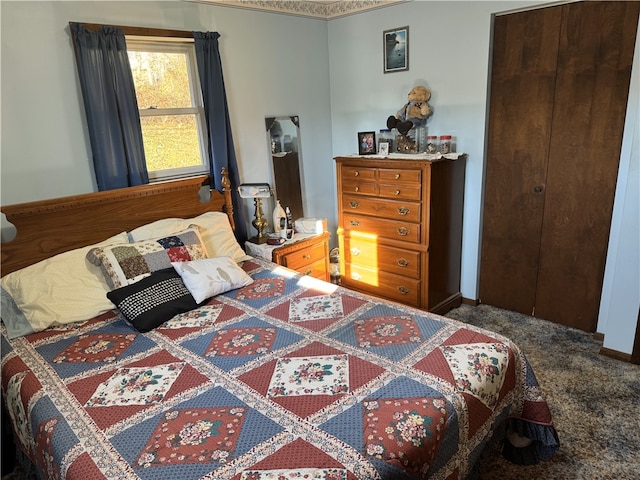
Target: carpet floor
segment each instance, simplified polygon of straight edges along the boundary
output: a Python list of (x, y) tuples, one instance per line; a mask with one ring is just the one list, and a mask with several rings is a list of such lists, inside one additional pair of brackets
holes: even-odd
[(449, 312), (446, 316), (499, 333), (512, 339), (526, 355), (532, 366), (549, 406), (560, 441), (560, 448), (551, 459), (533, 466), (517, 466), (505, 461), (497, 451), (488, 455), (480, 464), (480, 479), (571, 480), (640, 480), (640, 366), (627, 363), (599, 355), (600, 343), (589, 333), (525, 315), (484, 305), (475, 307), (463, 305)]

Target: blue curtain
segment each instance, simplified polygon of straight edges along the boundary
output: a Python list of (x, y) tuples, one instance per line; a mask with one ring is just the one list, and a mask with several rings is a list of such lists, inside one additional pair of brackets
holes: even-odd
[(210, 167), (211, 187), (222, 190), (220, 173), (223, 167), (227, 167), (233, 188), (232, 195), (236, 226), (235, 235), (242, 246), (248, 237), (244, 212), (237, 188), (240, 184), (238, 167), (234, 147), (230, 123), (219, 50), (218, 39), (221, 35), (217, 32), (193, 32), (199, 76), (201, 85), (208, 133), (208, 151)]
[(76, 60), (86, 114), (98, 189), (107, 190), (149, 183), (144, 151), (141, 128), (135, 89), (128, 59), (124, 34), (120, 29), (108, 26), (102, 26), (95, 32), (90, 32), (80, 23), (70, 23), (70, 28), (76, 51)]

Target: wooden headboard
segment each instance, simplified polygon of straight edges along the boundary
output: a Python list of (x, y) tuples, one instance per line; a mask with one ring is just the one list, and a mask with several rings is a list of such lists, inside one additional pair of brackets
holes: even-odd
[(226, 169), (222, 169), (223, 193), (213, 189), (208, 202), (200, 202), (200, 193), (203, 186), (208, 185), (208, 175), (186, 179), (45, 200), (0, 207), (9, 222), (15, 226), (17, 232), (14, 240), (1, 244), (1, 274), (4, 275), (60, 253), (96, 243), (124, 231), (130, 231), (137, 227), (160, 219), (173, 217), (190, 218), (211, 211), (222, 211), (228, 215), (232, 228), (235, 228), (229, 178)]

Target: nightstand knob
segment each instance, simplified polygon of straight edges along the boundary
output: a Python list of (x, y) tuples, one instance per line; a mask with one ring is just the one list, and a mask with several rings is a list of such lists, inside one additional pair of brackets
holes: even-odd
[(400, 195), (400, 190), (397, 190), (394, 192), (396, 196)]
[(397, 289), (399, 293), (404, 294), (402, 295), (407, 295), (409, 293), (409, 289), (403, 286), (399, 286)]
[(357, 256), (361, 254), (361, 252), (358, 248), (354, 247), (350, 249), (350, 251), (353, 256)]
[(410, 214), (410, 209), (406, 207), (399, 207), (397, 210), (398, 214), (404, 216), (406, 216), (409, 212)]
[(360, 204), (359, 203), (359, 202), (354, 201), (350, 201), (349, 204), (350, 207), (354, 209), (358, 208)]
[(357, 185), (354, 189), (355, 192), (358, 192), (359, 191), (359, 187)]
[(401, 236), (406, 236), (410, 233), (409, 229), (408, 229), (404, 227), (400, 227), (397, 229), (397, 233)]
[(357, 176), (355, 177), (359, 176), (359, 172), (358, 171), (354, 171), (354, 176)]
[(400, 174), (395, 174), (395, 179), (399, 179), (400, 178)]
[(401, 258), (397, 260), (397, 264), (402, 267), (406, 267), (410, 264), (409, 263), (406, 259), (402, 258)]
[(306, 254), (302, 256), (304, 257), (303, 258), (307, 260), (311, 258), (311, 255), (310, 254)]
[(355, 272), (354, 271), (351, 275), (352, 279), (356, 280), (360, 280), (361, 279), (361, 275), (359, 273)]
[(349, 221), (350, 225), (355, 227), (358, 226), (359, 226), (359, 221), (356, 219), (354, 219)]
[(305, 275), (310, 275), (312, 273), (312, 269), (309, 269), (305, 271), (304, 274)]

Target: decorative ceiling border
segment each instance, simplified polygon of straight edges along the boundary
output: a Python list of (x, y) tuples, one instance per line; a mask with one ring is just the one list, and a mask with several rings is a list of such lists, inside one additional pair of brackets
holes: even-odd
[(231, 7), (267, 11), (277, 13), (324, 19), (333, 19), (366, 11), (406, 2), (412, 0), (350, 0), (328, 1), (290, 0), (185, 0), (190, 2), (199, 3), (221, 5)]

